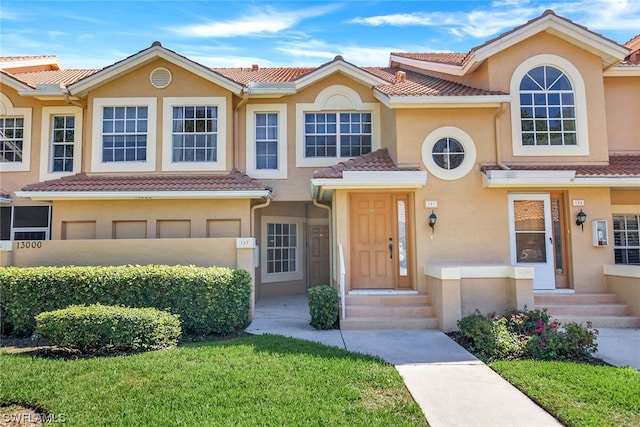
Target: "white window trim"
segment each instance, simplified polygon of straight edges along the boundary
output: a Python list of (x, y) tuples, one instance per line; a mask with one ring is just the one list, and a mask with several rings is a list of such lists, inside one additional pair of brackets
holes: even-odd
[(16, 108), (8, 97), (0, 92), (0, 116), (15, 117), (19, 116), (23, 118), (23, 136), (22, 159), (20, 162), (0, 162), (0, 172), (12, 172), (29, 171), (30, 167), (32, 115), (32, 108)]
[[(460, 128), (452, 126), (446, 126), (433, 130), (424, 140), (422, 146), (422, 160), (429, 172), (436, 177), (445, 180), (454, 180), (459, 179), (467, 175), (473, 168), (475, 164), (477, 155), (476, 147), (470, 135)], [(465, 157), (462, 163), (457, 168), (448, 170), (444, 169), (437, 165), (433, 159), (432, 153), (434, 145), (441, 139), (447, 137), (455, 139), (463, 145)]]
[(305, 158), (305, 124), (304, 115), (308, 112), (370, 112), (372, 115), (372, 152), (380, 148), (380, 105), (377, 103), (364, 103), (356, 91), (346, 86), (340, 85), (333, 85), (322, 90), (317, 96), (314, 103), (300, 103), (296, 105), (296, 167), (324, 167), (334, 165), (351, 157), (309, 158)]
[[(226, 111), (227, 101), (225, 97), (165, 97), (163, 101), (162, 150), (162, 171), (217, 171), (226, 170), (226, 146), (227, 148)], [(172, 112), (174, 106), (195, 106), (198, 105), (217, 106), (217, 162), (172, 162), (172, 120), (173, 116)]]
[[(93, 172), (143, 172), (154, 171), (156, 168), (156, 134), (157, 112), (157, 98), (153, 97), (142, 97), (138, 98), (96, 98), (93, 103), (92, 126), (92, 147), (91, 164)], [(145, 106), (148, 108), (147, 135), (147, 146), (146, 161), (108, 162), (102, 162), (102, 132), (103, 108), (108, 106), (118, 107), (135, 106)]]
[[(527, 59), (516, 68), (511, 78), (510, 87), (510, 92), (512, 96), (511, 115), (512, 137), (513, 156), (584, 156), (589, 155), (589, 144), (587, 108), (587, 101), (584, 81), (578, 69), (567, 59), (552, 54), (540, 54)], [(520, 84), (525, 75), (533, 68), (544, 65), (556, 68), (563, 72), (571, 82), (574, 92), (576, 118), (577, 146), (522, 146), (522, 139), (520, 109)]]
[[(303, 279), (303, 260), (304, 234), (304, 218), (297, 217), (275, 216), (263, 216), (261, 219), (261, 241), (262, 239), (260, 254), (261, 283), (268, 283), (294, 281)], [(293, 224), (297, 224), (296, 270), (295, 272), (279, 273), (267, 273), (267, 223)]]
[[(54, 107), (42, 107), (41, 135), (40, 175), (40, 181), (55, 179), (66, 176), (75, 174), (81, 172), (82, 152), (82, 143), (83, 129), (82, 116), (83, 112), (82, 108), (73, 106), (58, 106)], [(52, 172), (53, 165), (52, 160), (53, 151), (52, 149), (53, 125), (52, 121), (54, 116), (74, 116), (75, 120), (74, 137), (73, 170), (69, 172)]]
[[(248, 174), (256, 178), (267, 179), (286, 179), (288, 176), (287, 135), (288, 131), (287, 122), (287, 104), (253, 104), (246, 107), (246, 170)], [(278, 147), (278, 169), (256, 169), (256, 162), (255, 117), (256, 113), (276, 113), (278, 116), (278, 137), (277, 141)]]

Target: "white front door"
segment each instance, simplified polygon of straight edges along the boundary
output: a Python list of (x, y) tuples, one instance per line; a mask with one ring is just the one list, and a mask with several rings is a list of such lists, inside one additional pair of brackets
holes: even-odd
[(551, 220), (550, 199), (550, 194), (531, 194), (521, 193), (519, 194), (509, 194), (509, 209), (511, 260), (513, 265), (532, 267), (534, 271), (534, 277), (533, 286), (534, 290), (548, 290), (555, 289), (555, 282)]

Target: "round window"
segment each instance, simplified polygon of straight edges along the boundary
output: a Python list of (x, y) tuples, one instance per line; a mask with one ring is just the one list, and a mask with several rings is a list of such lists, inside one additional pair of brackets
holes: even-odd
[(465, 176), (472, 170), (476, 160), (476, 147), (471, 137), (463, 130), (454, 126), (445, 126), (434, 130), (426, 137), (422, 145), (422, 160), (430, 174), (438, 178), (445, 180), (452, 180), (459, 179)]
[(449, 170), (455, 169), (463, 163), (465, 156), (464, 147), (457, 139), (446, 137), (438, 140), (433, 146), (432, 153), (433, 160), (435, 164), (444, 169)]

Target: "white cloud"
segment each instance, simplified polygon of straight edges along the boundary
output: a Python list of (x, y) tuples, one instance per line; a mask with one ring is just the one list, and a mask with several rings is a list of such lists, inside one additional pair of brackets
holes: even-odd
[(318, 7), (289, 11), (278, 10), (268, 7), (262, 9), (252, 8), (243, 17), (226, 21), (213, 21), (203, 24), (195, 24), (167, 29), (183, 36), (188, 37), (211, 38), (234, 37), (251, 35), (274, 34), (292, 28), (304, 19), (320, 16), (335, 10), (338, 6), (334, 5), (327, 5)]

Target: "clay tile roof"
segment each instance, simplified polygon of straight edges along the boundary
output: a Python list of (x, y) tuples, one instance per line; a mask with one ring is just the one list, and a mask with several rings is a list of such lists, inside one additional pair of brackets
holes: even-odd
[(272, 191), (271, 187), (237, 170), (233, 170), (229, 174), (223, 175), (157, 175), (135, 176), (116, 176), (98, 175), (90, 176), (83, 173), (48, 181), (27, 185), (21, 190), (26, 191), (72, 191), (77, 192), (124, 191), (240, 191), (268, 190)]
[(364, 67), (364, 69), (377, 76), (389, 81), (389, 85), (378, 85), (376, 88), (381, 92), (389, 96), (421, 96), (425, 95), (434, 96), (465, 96), (488, 95), (501, 95), (505, 93), (496, 91), (489, 91), (464, 85), (459, 83), (424, 74), (406, 70), (402, 70), (407, 74), (404, 82), (396, 82), (396, 74), (399, 68)]
[[(576, 177), (640, 177), (640, 155), (611, 155), (609, 161), (609, 165), (512, 165), (507, 165), (512, 170), (539, 171), (576, 171)], [(489, 170), (497, 170), (498, 166), (485, 166), (482, 168), (483, 172)]]
[(65, 87), (95, 73), (101, 70), (93, 69), (69, 69), (67, 70), (60, 70), (38, 71), (31, 72), (9, 73), (16, 79), (32, 87), (34, 87), (39, 84), (58, 84), (63, 87)]
[(296, 68), (275, 67), (271, 68), (259, 68), (255, 70), (251, 68), (213, 68), (212, 70), (237, 83), (247, 86), (252, 82), (284, 83), (293, 81), (303, 75), (311, 71), (315, 70), (315, 68)]
[(0, 56), (0, 64), (6, 62), (25, 61), (43, 59), (48, 59), (57, 60), (57, 55), (23, 55), (21, 56)]
[(383, 148), (369, 153), (359, 157), (344, 161), (332, 166), (317, 170), (313, 173), (313, 178), (343, 178), (343, 171), (377, 171), (381, 172), (390, 171), (420, 171), (419, 167), (402, 167), (398, 166), (389, 154), (387, 149)]
[(391, 55), (411, 59), (428, 62), (432, 62), (460, 66), (463, 62), (467, 55), (467, 53), (411, 53), (397, 52), (395, 53), (391, 53)]

